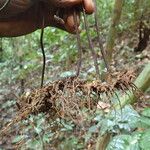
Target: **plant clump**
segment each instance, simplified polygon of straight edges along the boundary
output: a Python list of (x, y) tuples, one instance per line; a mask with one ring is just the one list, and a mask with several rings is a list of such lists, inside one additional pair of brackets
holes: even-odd
[[(113, 109), (113, 106), (110, 99), (115, 95), (117, 95), (116, 91), (120, 91), (121, 93), (125, 93), (127, 90), (135, 92), (137, 94), (139, 91), (132, 81), (134, 77), (133, 72), (129, 71), (124, 71), (122, 72), (117, 72), (111, 75), (111, 79), (110, 77), (107, 82), (102, 82), (98, 80), (94, 81), (90, 81), (79, 79), (78, 77), (74, 77), (64, 78), (53, 82), (46, 85), (42, 88), (33, 90), (30, 94), (21, 96), (17, 104), (17, 105), (20, 109), (19, 108), (19, 113), (16, 118), (7, 125), (7, 130), (9, 125), (10, 126), (21, 120), (26, 118), (29, 114), (35, 114), (35, 115), (39, 113), (48, 113), (51, 119), (55, 119), (59, 117), (65, 119), (63, 118), (68, 119), (73, 121), (76, 122), (77, 118), (84, 118), (84, 113), (81, 112), (84, 108), (88, 110), (87, 113), (89, 112), (90, 113), (95, 111), (102, 106), (98, 106), (101, 101), (103, 102), (110, 103), (110, 105)], [(5, 131), (5, 129), (2, 130)]]

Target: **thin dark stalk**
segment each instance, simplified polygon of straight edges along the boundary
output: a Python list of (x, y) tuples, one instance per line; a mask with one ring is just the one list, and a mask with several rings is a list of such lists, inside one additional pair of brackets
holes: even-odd
[(90, 49), (94, 62), (95, 70), (96, 68), (97, 79), (100, 79), (100, 77), (98, 65), (96, 53), (95, 54), (94, 47), (92, 41), (90, 37), (89, 30), (89, 28), (86, 16), (84, 8), (83, 9), (83, 15), (85, 27), (86, 32), (89, 45)]
[(97, 4), (96, 0), (94, 0), (95, 6), (95, 14), (94, 12), (95, 22), (96, 30), (98, 38), (99, 47), (104, 61), (105, 65), (105, 67), (106, 67), (108, 72), (110, 72), (110, 69), (107, 61), (106, 54), (106, 53), (103, 46), (102, 41), (100, 37), (100, 31), (99, 26), (98, 15), (97, 8)]
[(45, 21), (43, 16), (43, 19), (41, 31), (40, 40), (40, 44), (42, 52), (43, 58), (43, 65), (42, 70), (41, 83), (41, 89), (43, 87), (44, 81), (45, 72), (46, 58), (44, 48), (43, 40), (44, 32), (44, 27)]
[(76, 35), (77, 43), (78, 50), (78, 54), (79, 58), (77, 66), (76, 74), (77, 78), (79, 76), (82, 64), (82, 52), (81, 41), (80, 34), (78, 29), (77, 20), (77, 15), (75, 10), (74, 12), (74, 17), (73, 15), (75, 24)]

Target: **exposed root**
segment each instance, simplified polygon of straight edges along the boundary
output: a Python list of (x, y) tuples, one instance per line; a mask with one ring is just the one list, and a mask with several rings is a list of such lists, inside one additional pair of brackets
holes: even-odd
[(112, 103), (111, 102), (110, 98), (116, 95), (116, 90), (126, 94), (126, 90), (135, 91), (133, 92), (138, 91), (136, 87), (132, 82), (132, 81), (134, 77), (133, 73), (129, 71), (125, 71), (120, 73), (119, 72), (112, 75), (112, 79), (108, 82), (101, 82), (97, 80), (92, 82), (89, 82), (85, 80), (82, 80), (76, 77), (64, 78), (44, 86), (43, 88), (34, 90), (27, 96), (23, 95), (18, 102), (21, 108), (19, 113), (15, 119), (10, 123), (6, 126), (6, 128), (1, 132), (5, 132), (12, 125), (24, 119), (30, 114), (37, 114), (42, 112), (47, 113), (51, 116), (51, 119), (55, 119), (59, 117), (62, 118), (67, 118), (72, 120), (75, 122), (76, 118), (83, 118), (82, 109), (86, 108), (89, 113), (92, 111), (94, 112), (98, 107), (100, 101), (104, 101), (108, 103)]

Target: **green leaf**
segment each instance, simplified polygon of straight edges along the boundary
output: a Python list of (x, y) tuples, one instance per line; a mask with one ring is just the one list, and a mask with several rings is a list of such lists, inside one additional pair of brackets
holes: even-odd
[(63, 78), (75, 75), (75, 72), (69, 71), (65, 71), (67, 72), (64, 72), (59, 76)]
[(62, 122), (64, 128), (60, 129), (63, 131), (72, 131), (73, 130), (73, 126), (75, 126), (70, 122), (68, 123)]
[(93, 127), (92, 125), (89, 129), (90, 134), (91, 133), (95, 133), (96, 132), (98, 127), (95, 125)]
[(41, 142), (42, 141), (36, 140), (30, 140), (26, 143), (26, 147), (30, 149), (37, 150), (35, 149), (42, 150), (41, 145), (40, 141)]
[(14, 144), (19, 142), (25, 138), (25, 136), (23, 135), (19, 135), (15, 137), (12, 142)]
[(150, 108), (145, 108), (143, 112), (141, 114), (146, 117), (150, 117)]
[(150, 129), (148, 130), (146, 130), (142, 136), (140, 142), (140, 146), (142, 150), (150, 150)]
[(126, 106), (121, 110), (119, 110), (115, 111), (104, 119), (100, 121), (102, 125), (101, 126), (101, 134), (103, 134), (107, 131), (113, 132), (117, 133), (121, 131), (129, 132), (137, 127), (137, 122), (138, 122), (140, 117), (138, 113), (132, 108), (132, 106), (128, 105), (130, 106)]
[(138, 127), (145, 128), (150, 128), (150, 119), (142, 116), (139, 120), (137, 124)]
[(107, 148), (107, 150), (140, 150), (139, 143), (140, 142), (138, 142), (140, 138), (140, 134), (135, 134), (134, 136), (128, 135), (119, 135), (113, 138), (111, 142), (109, 144)]
[(42, 128), (38, 127), (34, 127), (36, 133), (39, 134), (42, 132)]

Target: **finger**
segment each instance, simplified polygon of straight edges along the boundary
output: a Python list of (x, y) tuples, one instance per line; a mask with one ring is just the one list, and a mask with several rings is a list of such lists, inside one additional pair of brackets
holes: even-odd
[(83, 0), (84, 8), (86, 13), (88, 14), (92, 14), (94, 11), (95, 10), (95, 6), (92, 0)]
[(76, 31), (77, 28), (78, 30), (80, 23), (80, 16), (79, 12), (76, 12), (76, 16), (75, 14), (76, 20), (74, 17), (74, 11), (71, 11), (68, 15), (68, 16), (65, 23), (65, 27), (67, 31), (71, 33), (75, 33)]

